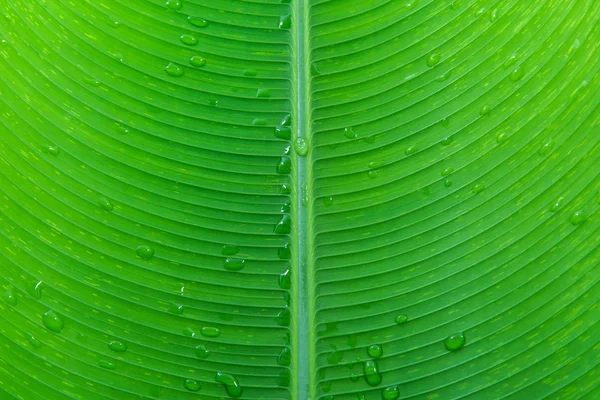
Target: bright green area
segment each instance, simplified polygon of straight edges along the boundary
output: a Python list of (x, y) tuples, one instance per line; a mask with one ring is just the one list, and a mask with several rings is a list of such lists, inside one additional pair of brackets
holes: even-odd
[(0, 0), (0, 400), (193, 399), (395, 400), (400, 399), (600, 399), (600, 326), (598, 319), (600, 292), (600, 3), (593, 0), (259, 0)]

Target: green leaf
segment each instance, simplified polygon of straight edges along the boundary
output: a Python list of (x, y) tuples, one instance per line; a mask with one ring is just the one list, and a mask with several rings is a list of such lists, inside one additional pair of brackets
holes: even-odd
[(79, 399), (292, 399), (296, 400), (495, 399), (600, 399), (598, 302), (599, 298), (600, 117), (599, 2), (591, 0), (348, 0), (130, 0), (0, 0), (0, 399), (46, 400)]

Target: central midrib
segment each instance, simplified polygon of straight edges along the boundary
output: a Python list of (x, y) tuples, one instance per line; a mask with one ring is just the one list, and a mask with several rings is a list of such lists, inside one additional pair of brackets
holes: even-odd
[(295, 0), (292, 7), (292, 69), (293, 89), (295, 93), (292, 100), (293, 108), (292, 113), (295, 129), (295, 145), (300, 140), (304, 140), (309, 147), (306, 156), (302, 156), (295, 151), (294, 184), (295, 182), (294, 215), (295, 252), (293, 251), (296, 269), (292, 271), (293, 277), (292, 302), (293, 318), (295, 322), (292, 333), (293, 341), (293, 364), (296, 375), (292, 377), (293, 385), (293, 398), (300, 400), (315, 399), (315, 393), (312, 376), (314, 358), (313, 339), (313, 284), (312, 273), (313, 269), (312, 254), (312, 207), (310, 129), (310, 60), (308, 27), (309, 19), (309, 0)]

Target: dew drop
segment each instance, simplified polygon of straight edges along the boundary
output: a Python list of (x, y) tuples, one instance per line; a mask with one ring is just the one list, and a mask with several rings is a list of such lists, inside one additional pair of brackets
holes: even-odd
[(184, 306), (180, 304), (173, 303), (169, 305), (169, 311), (170, 313), (179, 315), (183, 314), (184, 310)]
[(206, 337), (216, 337), (220, 336), (221, 332), (220, 329), (213, 327), (203, 327), (201, 330), (201, 334)]
[(371, 386), (376, 386), (380, 384), (382, 380), (382, 377), (376, 362), (374, 360), (370, 360), (363, 363), (363, 371), (365, 378), (366, 382)]
[(447, 350), (450, 351), (456, 351), (460, 349), (464, 346), (466, 341), (465, 337), (463, 333), (458, 333), (450, 336), (445, 339), (444, 344)]
[(281, 157), (277, 165), (276, 169), (277, 173), (282, 174), (288, 174), (291, 172), (291, 168), (292, 164), (291, 163), (291, 159), (288, 157)]
[(276, 322), (277, 322), (279, 326), (283, 326), (285, 327), (289, 326), (291, 318), (290, 310), (288, 308), (284, 308), (284, 309), (280, 311), (276, 318)]
[(452, 167), (448, 167), (443, 170), (442, 169), (441, 175), (444, 177), (450, 175), (454, 170), (454, 168)]
[(289, 140), (291, 137), (291, 129), (288, 127), (279, 126), (275, 128), (275, 136), (282, 139)]
[(38, 349), (42, 347), (42, 343), (37, 339), (33, 336), (28, 334), (27, 337), (27, 339), (31, 346), (35, 348), (36, 349)]
[(195, 354), (197, 358), (203, 359), (207, 358), (209, 356), (209, 352), (204, 345), (199, 345), (195, 347)]
[(448, 128), (449, 127), (449, 123), (450, 121), (449, 117), (447, 117), (443, 119), (442, 118), (441, 123), (444, 128)]
[(290, 373), (288, 369), (286, 369), (280, 373), (277, 379), (277, 385), (280, 387), (289, 387), (290, 383)]
[(117, 352), (126, 352), (128, 348), (126, 344), (119, 341), (111, 341), (108, 346), (110, 350)]
[(291, 193), (291, 189), (289, 185), (287, 184), (283, 184), (280, 189), (280, 194), (289, 194)]
[(167, 0), (166, 2), (166, 6), (171, 9), (176, 10), (178, 10), (182, 8), (182, 0)]
[(217, 372), (217, 373), (215, 378), (216, 382), (223, 384), (225, 387), (227, 394), (232, 397), (240, 397), (242, 394), (242, 389), (239, 384), (236, 378), (229, 374), (221, 372)]
[(46, 149), (48, 153), (54, 156), (58, 156), (60, 154), (60, 150), (57, 146), (52, 145), (48, 146), (47, 149)]
[(291, 212), (291, 201), (288, 200), (288, 201), (284, 203), (280, 209), (280, 212), (283, 213), (287, 213)]
[(290, 29), (291, 25), (291, 17), (290, 15), (280, 16), (279, 26), (278, 24), (279, 29)]
[(50, 310), (43, 314), (42, 321), (46, 328), (53, 332), (57, 333), (61, 333), (64, 327), (64, 323), (61, 317), (52, 310)]
[(42, 292), (44, 287), (44, 283), (41, 281), (40, 281), (35, 284), (35, 285), (32, 292), (33, 297), (38, 300), (42, 298)]
[(450, 179), (446, 179), (444, 182), (444, 186), (447, 187), (451, 187), (453, 183)]
[(125, 134), (129, 133), (129, 129), (125, 126), (119, 126), (117, 129), (118, 133), (121, 134)]
[(386, 164), (382, 161), (375, 161), (371, 162), (367, 165), (369, 169), (373, 169), (382, 167)]
[(115, 364), (111, 362), (104, 360), (100, 360), (102, 361), (99, 361), (98, 365), (102, 368), (110, 370), (114, 370), (117, 368)]
[(182, 68), (176, 64), (170, 62), (164, 69), (166, 73), (170, 76), (175, 77), (180, 77), (184, 75), (184, 72)]
[(511, 54), (508, 59), (504, 62), (503, 66), (504, 68), (508, 68), (512, 66), (518, 60), (518, 56), (515, 54)]
[(342, 361), (343, 357), (343, 352), (336, 349), (329, 354), (327, 358), (327, 361), (329, 365), (334, 365), (338, 364)]
[(217, 106), (218, 104), (218, 100), (216, 99), (209, 99), (208, 104), (208, 105), (213, 106)]
[(427, 61), (427, 65), (430, 67), (432, 67), (439, 63), (440, 59), (440, 55), (437, 53), (433, 53), (428, 57)]
[(405, 150), (405, 154), (407, 155), (411, 155), (416, 153), (419, 150), (417, 145), (411, 145)]
[(4, 294), (3, 298), (6, 303), (10, 305), (15, 306), (17, 305), (17, 298), (11, 288), (8, 288), (4, 293)]
[(194, 380), (190, 379), (186, 379), (184, 382), (184, 387), (188, 390), (194, 392), (199, 391), (201, 388), (201, 384)]
[(115, 21), (110, 20), (106, 21), (107, 26), (111, 28), (119, 28), (121, 25), (119, 21)]
[(198, 43), (198, 39), (194, 36), (189, 34), (182, 34), (180, 37), (180, 39), (181, 43), (182, 43), (189, 46), (194, 46)]
[(291, 231), (291, 220), (290, 216), (286, 214), (287, 215), (283, 215), (281, 219), (274, 228), (274, 233), (279, 234), (289, 234)]
[(581, 210), (577, 210), (579, 211), (574, 212), (570, 218), (570, 220), (571, 224), (576, 226), (581, 224), (585, 222), (586, 221), (588, 217), (586, 213)]
[(291, 253), (290, 244), (288, 243), (284, 245), (284, 247), (278, 249), (278, 258), (286, 260), (291, 258)]
[(311, 72), (312, 76), (317, 76), (321, 75), (321, 72), (318, 66), (314, 61), (311, 65)]
[(451, 136), (449, 136), (441, 140), (441, 142), (440, 142), (442, 146), (446, 146), (450, 145), (453, 141), (453, 137)]
[(101, 208), (106, 211), (112, 211), (114, 207), (113, 206), (113, 205), (107, 198), (103, 197), (101, 197), (98, 203), (100, 207)]
[(409, 10), (413, 8), (418, 4), (418, 0), (410, 0), (406, 2), (405, 7), (405, 8)]
[(154, 254), (154, 249), (147, 245), (141, 245), (136, 248), (136, 253), (139, 257), (143, 259), (148, 260), (152, 258)]
[(348, 127), (344, 129), (344, 136), (349, 139), (355, 139), (358, 137), (356, 133), (354, 131), (352, 127)]
[(538, 152), (539, 155), (544, 156), (550, 153), (554, 145), (554, 141), (550, 138), (544, 142)]
[(356, 374), (355, 375), (354, 373), (350, 375), (350, 380), (353, 382), (357, 382), (359, 378)]
[(517, 66), (509, 75), (511, 81), (515, 82), (521, 79), (524, 75), (524, 71), (522, 66)]
[(488, 115), (491, 111), (491, 107), (487, 105), (485, 105), (481, 107), (480, 112), (479, 112), (481, 116), (483, 116)]
[(88, 85), (95, 87), (97, 87), (101, 86), (101, 82), (93, 78), (89, 77), (84, 77), (83, 81)]
[(408, 321), (408, 317), (406, 315), (402, 314), (401, 314), (395, 317), (395, 323), (398, 324), (403, 324), (407, 322)]
[(286, 271), (279, 276), (279, 287), (286, 290), (291, 288), (291, 277), (289, 267)]
[(383, 352), (382, 347), (379, 345), (375, 344), (368, 347), (367, 350), (368, 355), (373, 358), (379, 358), (382, 356)]
[(451, 70), (448, 71), (442, 74), (436, 78), (434, 79), (438, 82), (442, 82), (447, 80), (451, 75)]
[(192, 25), (198, 27), (205, 27), (209, 24), (208, 23), (205, 19), (198, 17), (188, 16), (188, 22)]
[(300, 156), (306, 156), (308, 152), (308, 144), (306, 140), (307, 139), (302, 138), (298, 137), (300, 138), (297, 138), (294, 144), (294, 146), (296, 153)]
[(497, 20), (498, 16), (498, 11), (499, 10), (495, 9), (490, 12), (490, 22), (494, 23)]
[(391, 386), (382, 390), (382, 400), (396, 400), (398, 399), (400, 394), (398, 386)]
[(564, 199), (565, 198), (561, 196), (551, 205), (550, 210), (550, 211), (555, 212), (559, 210), (559, 209), (562, 205)]
[(198, 68), (202, 67), (206, 64), (206, 60), (202, 57), (197, 55), (190, 57), (189, 61), (190, 65), (191, 65)]
[(257, 89), (256, 97), (259, 98), (268, 98), (271, 96), (271, 92), (270, 89), (262, 88), (258, 88), (260, 89)]
[(291, 354), (290, 350), (286, 346), (281, 352), (278, 357), (277, 361), (278, 365), (285, 366), (289, 366), (291, 362)]
[(229, 271), (239, 271), (244, 268), (245, 264), (245, 259), (233, 258), (228, 257), (225, 261), (224, 266), (225, 269)]
[(472, 190), (471, 190), (473, 194), (477, 194), (481, 192), (485, 189), (485, 186), (482, 184), (475, 184), (472, 188)]
[(496, 142), (499, 144), (505, 141), (508, 137), (507, 133), (503, 132), (502, 132), (498, 134), (497, 134), (496, 138)]

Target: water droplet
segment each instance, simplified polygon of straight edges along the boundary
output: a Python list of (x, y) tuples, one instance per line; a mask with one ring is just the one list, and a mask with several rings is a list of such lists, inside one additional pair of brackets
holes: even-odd
[(434, 79), (438, 82), (442, 82), (448, 79), (451, 75), (451, 70), (448, 71), (440, 75), (436, 78)]
[(453, 141), (453, 137), (451, 136), (449, 136), (441, 140), (441, 142), (440, 142), (442, 146), (446, 146), (450, 145)]
[(188, 390), (194, 392), (198, 391), (202, 388), (201, 384), (194, 380), (190, 379), (186, 379), (184, 382), (184, 387)]
[(550, 210), (550, 211), (555, 212), (561, 207), (564, 199), (565, 198), (561, 196), (551, 205)]
[(286, 346), (281, 352), (278, 357), (277, 361), (278, 365), (285, 366), (289, 366), (291, 361), (291, 351)]
[(204, 345), (199, 345), (195, 347), (195, 354), (197, 358), (203, 359), (207, 358), (209, 356), (209, 352)]
[(288, 127), (279, 126), (275, 128), (275, 136), (282, 139), (289, 140), (290, 140), (291, 136), (291, 129)]
[(288, 157), (281, 157), (277, 165), (276, 169), (277, 173), (282, 174), (289, 174), (291, 171), (291, 165), (292, 167), (291, 159)]
[(296, 153), (300, 156), (306, 156), (308, 152), (308, 144), (305, 138), (297, 138), (294, 144), (294, 146)]
[(502, 133), (497, 134), (496, 138), (496, 142), (499, 144), (505, 141), (508, 137), (507, 133), (505, 132), (500, 132)]
[(148, 260), (152, 258), (154, 254), (154, 249), (147, 245), (141, 245), (136, 248), (136, 253), (139, 257), (143, 259)]
[(106, 211), (112, 211), (113, 209), (113, 205), (107, 198), (103, 197), (101, 197), (98, 203), (101, 208)]
[(329, 354), (327, 358), (327, 361), (329, 365), (335, 365), (340, 363), (343, 358), (343, 352), (336, 349)]
[(494, 23), (497, 20), (498, 16), (498, 11), (497, 9), (493, 9), (490, 13), (490, 22)]
[(290, 289), (291, 287), (291, 277), (289, 267), (286, 271), (279, 276), (279, 287), (283, 289)]
[(205, 19), (198, 17), (188, 16), (188, 22), (192, 25), (198, 27), (205, 27), (209, 24), (208, 23)]
[(471, 190), (473, 194), (477, 194), (481, 192), (485, 189), (485, 186), (482, 184), (475, 184), (472, 188), (472, 190)]
[(398, 386), (392, 386), (386, 388), (382, 390), (382, 400), (396, 400), (398, 399), (400, 394)]
[(283, 184), (280, 189), (280, 194), (289, 194), (291, 193), (291, 189), (289, 185), (287, 184)]
[(441, 123), (444, 128), (448, 128), (449, 126), (450, 119), (451, 118), (447, 117), (443, 119), (442, 118)]
[(444, 182), (444, 186), (447, 187), (451, 187), (453, 183), (450, 179), (446, 179)]
[(182, 43), (189, 46), (194, 46), (198, 43), (198, 39), (194, 36), (189, 34), (182, 34), (180, 37), (180, 39), (181, 43)]
[(229, 256), (237, 254), (240, 250), (240, 248), (239, 247), (235, 245), (225, 244), (222, 248), (222, 254), (226, 256)]
[(461, 2), (460, 4), (460, 0), (454, 0), (451, 4), (450, 6), (452, 10), (456, 10), (456, 9), (460, 8)]
[(218, 100), (216, 99), (209, 99), (208, 104), (208, 105), (213, 106), (217, 106), (218, 104)]
[(382, 167), (386, 164), (382, 161), (375, 161), (371, 162), (367, 165), (369, 169), (373, 169)]
[(220, 329), (213, 327), (203, 327), (201, 330), (201, 334), (206, 337), (216, 337), (220, 336), (221, 332)]
[(60, 154), (60, 150), (57, 146), (52, 145), (48, 146), (47, 149), (46, 149), (48, 153), (54, 156), (58, 156)]
[(88, 85), (95, 87), (97, 87), (101, 86), (101, 82), (91, 77), (84, 77), (83, 81)]
[(369, 171), (368, 172), (368, 177), (372, 179), (378, 178), (380, 170), (378, 169), (374, 169)]
[(398, 324), (403, 324), (407, 322), (408, 321), (408, 317), (406, 315), (402, 314), (401, 314), (395, 317), (395, 323)]
[(277, 385), (280, 387), (289, 387), (290, 383), (290, 370), (286, 369), (280, 373), (277, 379)]
[(183, 314), (184, 310), (184, 306), (180, 304), (173, 303), (169, 305), (169, 312), (173, 314), (177, 314), (179, 315)]
[(125, 126), (119, 126), (117, 129), (118, 133), (121, 134), (125, 134), (129, 133), (129, 129)]
[(289, 200), (285, 202), (280, 209), (280, 212), (283, 213), (287, 213), (291, 212), (291, 200), (290, 202)]
[(126, 344), (119, 341), (111, 341), (108, 346), (110, 350), (117, 352), (126, 352), (128, 348)]
[(367, 350), (368, 355), (373, 358), (379, 358), (382, 356), (383, 352), (382, 347), (379, 345), (375, 344), (368, 347)]
[(202, 57), (197, 55), (190, 57), (189, 62), (192, 66), (199, 68), (204, 66), (206, 64), (206, 60)]
[(43, 314), (42, 321), (46, 328), (53, 332), (57, 333), (61, 333), (64, 327), (64, 323), (61, 317), (52, 310), (50, 310)]
[(115, 21), (109, 20), (107, 21), (106, 22), (107, 26), (113, 28), (119, 28), (121, 24), (120, 23), (119, 21)]
[(279, 26), (278, 24), (279, 29), (290, 29), (291, 25), (291, 17), (290, 15), (280, 16)]
[(405, 8), (409, 10), (415, 7), (418, 3), (418, 1), (416, 0), (410, 0), (406, 2), (405, 7)]
[(281, 219), (274, 228), (274, 233), (279, 234), (289, 234), (291, 231), (291, 220), (290, 216), (286, 214), (287, 215), (283, 215)]
[(311, 72), (312, 76), (317, 76), (321, 75), (321, 73), (318, 66), (314, 61), (312, 64), (311, 62)]
[(414, 154), (419, 151), (418, 146), (416, 145), (411, 145), (405, 150), (405, 154), (408, 155), (410, 155)]
[(480, 112), (479, 112), (481, 116), (483, 116), (488, 115), (491, 111), (491, 107), (487, 105), (485, 105), (481, 107)]
[(290, 244), (288, 243), (284, 245), (284, 247), (278, 249), (278, 258), (281, 259), (290, 259), (291, 257), (291, 253)]
[(382, 377), (376, 362), (374, 360), (370, 360), (363, 363), (363, 371), (365, 379), (370, 386), (376, 386), (380, 384), (382, 380)]
[(280, 311), (276, 318), (278, 325), (283, 326), (289, 326), (291, 318), (290, 310), (288, 308), (284, 308), (284, 309)]
[(356, 374), (355, 375), (354, 373), (350, 375), (350, 378), (352, 382), (357, 382), (359, 378)]
[(236, 378), (229, 374), (221, 372), (217, 372), (216, 376), (215, 378), (216, 382), (223, 384), (225, 387), (227, 394), (232, 397), (240, 397), (242, 394), (242, 389), (239, 384)]
[(176, 64), (170, 62), (164, 69), (166, 73), (170, 76), (175, 77), (180, 77), (184, 75), (184, 72), (182, 68)]
[(9, 288), (4, 292), (4, 296), (3, 297), (4, 301), (10, 305), (15, 306), (17, 305), (17, 298), (11, 288)]
[(42, 343), (37, 339), (31, 335), (27, 334), (27, 339), (30, 344), (30, 345), (36, 349), (38, 349), (42, 347)]
[(553, 139), (549, 138), (551, 139), (547, 139), (542, 145), (538, 152), (540, 154), (538, 155), (544, 156), (550, 153), (554, 145)]
[(443, 170), (442, 169), (441, 175), (445, 177), (446, 176), (450, 175), (454, 170), (454, 168), (452, 167), (448, 167)]
[(466, 341), (465, 337), (463, 333), (458, 333), (450, 336), (445, 339), (444, 344), (447, 350), (450, 351), (456, 351), (460, 349), (464, 346)]
[(267, 125), (267, 120), (264, 118), (256, 118), (252, 120), (252, 124), (258, 126), (263, 126)]
[(356, 133), (354, 131), (352, 127), (348, 127), (344, 129), (344, 136), (349, 139), (355, 139), (358, 137)]
[(42, 298), (42, 292), (44, 287), (44, 283), (42, 281), (38, 281), (33, 288), (32, 295), (35, 299), (39, 299), (38, 300)]
[(257, 71), (254, 69), (245, 69), (243, 73), (244, 76), (251, 77), (256, 77), (257, 75)]
[(574, 212), (570, 218), (570, 223), (576, 226), (581, 224), (586, 221), (588, 217), (586, 213), (581, 210), (577, 210), (579, 211)]
[(245, 264), (245, 260), (244, 259), (232, 258), (226, 258), (224, 265), (224, 269), (231, 271), (239, 271), (244, 268)]
[(428, 57), (427, 61), (427, 65), (430, 67), (432, 67), (439, 63), (440, 59), (440, 55), (437, 53), (433, 53)]
[(509, 75), (511, 81), (515, 82), (521, 79), (524, 75), (524, 70), (522, 66), (517, 66)]
[(110, 370), (114, 370), (117, 368), (115, 364), (111, 362), (104, 360), (100, 360), (102, 361), (99, 361), (98, 365), (102, 368)]
[(176, 10), (178, 10), (182, 8), (182, 0), (167, 0), (166, 2), (166, 6), (171, 9)]
[(515, 54), (511, 54), (508, 59), (504, 62), (503, 67), (507, 69), (508, 68), (512, 66), (518, 60), (518, 56)]

